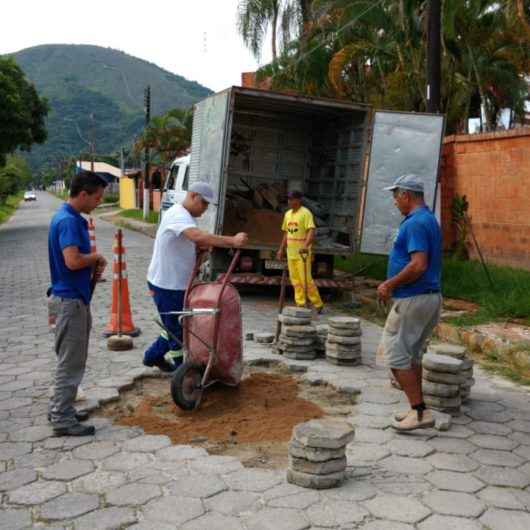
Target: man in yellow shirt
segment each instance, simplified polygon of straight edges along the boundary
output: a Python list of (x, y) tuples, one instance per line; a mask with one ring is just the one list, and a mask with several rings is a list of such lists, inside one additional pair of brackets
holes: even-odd
[(315, 231), (315, 226), (312, 213), (302, 205), (302, 193), (298, 191), (288, 193), (288, 203), (290, 208), (285, 214), (282, 226), (284, 233), (283, 239), (277, 254), (277, 260), (283, 260), (285, 248), (287, 248), (287, 257), (290, 280), (294, 288), (295, 302), (297, 306), (304, 306), (306, 302), (305, 291), (305, 281), (307, 277), (307, 296), (318, 312), (322, 312), (323, 304), (320, 295), (311, 274), (312, 254), (312, 247)]

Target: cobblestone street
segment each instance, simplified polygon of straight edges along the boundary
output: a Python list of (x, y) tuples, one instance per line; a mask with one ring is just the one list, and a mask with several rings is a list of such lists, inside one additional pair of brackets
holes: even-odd
[[(362, 392), (350, 418), (356, 426), (355, 440), (347, 447), (348, 479), (341, 487), (320, 492), (286, 484), (285, 471), (244, 468), (236, 457), (209, 455), (204, 449), (188, 446), (173, 446), (167, 436), (145, 435), (140, 429), (115, 426), (106, 418), (91, 418), (97, 429), (95, 438), (55, 438), (46, 418), (48, 394), (54, 362), (52, 334), (48, 330), (45, 292), (49, 282), (47, 254), (47, 226), (58, 200), (41, 191), (37, 203), (23, 203), (11, 220), (0, 227), (0, 492), (1, 496), (0, 529), (12, 530), (34, 528), (170, 530), (295, 530), (332, 528), (378, 530), (475, 530), (528, 530), (530, 526), (530, 395), (526, 389), (484, 373), (476, 366), (472, 398), (447, 432), (428, 430), (407, 435), (397, 434), (389, 427), (393, 411), (405, 408), (402, 394), (390, 387), (386, 370), (376, 365), (375, 356), (381, 329), (372, 323), (363, 322), (363, 366), (341, 367), (318, 361), (284, 361), (310, 383), (326, 382), (346, 392)], [(98, 284), (92, 304), (94, 323), (84, 386), (88, 409), (118, 398), (120, 389), (131, 387), (134, 380), (158, 371), (144, 368), (141, 361), (144, 349), (158, 333), (153, 304), (147, 292), (145, 277), (153, 240), (141, 234), (125, 230), (124, 239), (134, 324), (142, 329), (141, 336), (134, 339), (135, 349), (128, 352), (109, 352), (101, 333), (109, 318), (111, 274), (106, 271), (107, 283)], [(246, 331), (272, 331), (277, 301), (273, 295), (259, 294), (244, 296), (244, 327)], [(110, 260), (114, 226), (96, 219), (97, 248)], [(245, 346), (246, 360), (280, 359), (265, 346), (248, 341)]]

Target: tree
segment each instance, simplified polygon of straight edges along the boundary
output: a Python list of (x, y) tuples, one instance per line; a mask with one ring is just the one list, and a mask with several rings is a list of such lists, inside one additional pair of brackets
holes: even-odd
[[(307, 32), (288, 46), (276, 62), (261, 69), (257, 78), (271, 77), (273, 89), (294, 89), (308, 94), (349, 99), (391, 109), (422, 112), (426, 109), (425, 85), (427, 1), (422, 0), (315, 0), (310, 3), (312, 22), (305, 25)], [(485, 128), (495, 129), (501, 109), (510, 107), (521, 120), (524, 113), (524, 101), (529, 91), (523, 78), (530, 70), (530, 34), (528, 30), (529, 4), (520, 0), (443, 0), (442, 110), (447, 116), (447, 131), (454, 132), (465, 130), (469, 117), (478, 116), (482, 107), (486, 117)]]
[(277, 60), (277, 39), (278, 21), (280, 14), (281, 0), (240, 0), (238, 7), (238, 29), (246, 46), (250, 49), (253, 54), (258, 60), (261, 56), (261, 51), (267, 31), (270, 26), (272, 35), (271, 41), (273, 62)]
[(133, 148), (136, 154), (141, 153), (145, 148), (149, 148), (155, 158), (158, 157), (163, 164), (167, 164), (186, 150), (191, 145), (191, 135), (193, 114), (191, 109), (187, 110), (179, 109), (172, 109), (163, 115), (152, 118), (148, 126), (136, 142)]
[(270, 28), (271, 34), (271, 47), (273, 64), (277, 61), (279, 53), (287, 49), (292, 40), (305, 35), (310, 27), (312, 19), (312, 0), (240, 0), (238, 7), (238, 17), (237, 26), (245, 44), (259, 61), (267, 32)]
[(29, 151), (34, 143), (44, 143), (47, 137), (45, 121), (48, 111), (47, 101), (39, 96), (33, 84), (29, 82), (14, 60), (0, 57), (0, 167), (6, 163), (6, 155), (14, 152), (18, 149)]
[(0, 167), (0, 204), (4, 203), (8, 196), (15, 194), (27, 186), (31, 179), (31, 172), (27, 163), (22, 157), (15, 155), (7, 155), (5, 163), (3, 167)]

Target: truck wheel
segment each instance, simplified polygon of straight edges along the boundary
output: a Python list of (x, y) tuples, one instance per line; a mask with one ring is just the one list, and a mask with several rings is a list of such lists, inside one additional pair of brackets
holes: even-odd
[(171, 382), (171, 392), (172, 398), (177, 406), (184, 410), (193, 410), (200, 401), (202, 394), (201, 384), (204, 367), (200, 365), (186, 362), (183, 362), (173, 374)]

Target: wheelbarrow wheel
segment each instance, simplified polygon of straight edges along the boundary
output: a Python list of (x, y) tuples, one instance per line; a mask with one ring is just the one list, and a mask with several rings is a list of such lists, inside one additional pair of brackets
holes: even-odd
[(202, 390), (200, 387), (204, 370), (203, 366), (196, 364), (185, 362), (178, 367), (174, 374), (171, 381), (171, 392), (172, 398), (176, 405), (185, 410), (193, 410), (201, 399)]

